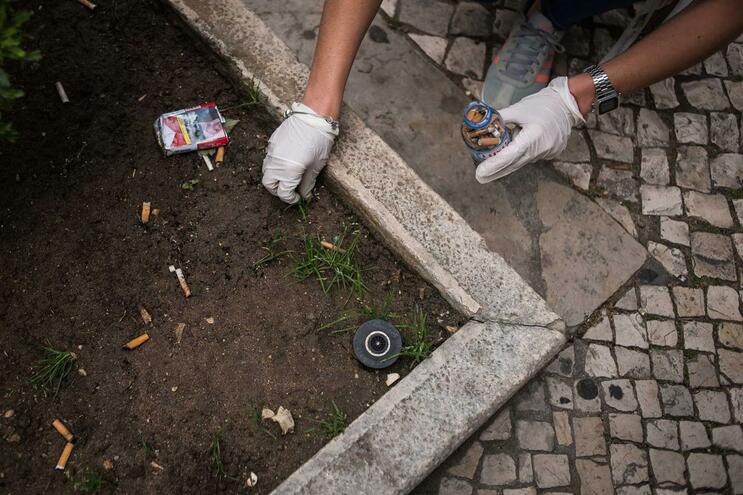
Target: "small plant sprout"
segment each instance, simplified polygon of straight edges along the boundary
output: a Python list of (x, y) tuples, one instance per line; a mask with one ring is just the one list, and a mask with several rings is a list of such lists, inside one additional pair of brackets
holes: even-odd
[(103, 487), (105, 482), (101, 475), (98, 471), (85, 467), (80, 475), (73, 483), (74, 490), (86, 494), (94, 494), (99, 492)]
[(338, 407), (335, 402), (332, 402), (332, 409), (328, 414), (326, 419), (317, 421), (319, 431), (326, 437), (330, 439), (342, 433), (345, 429), (348, 423), (348, 419), (347, 414)]
[(410, 366), (411, 369), (418, 364), (429, 357), (433, 350), (433, 344), (429, 337), (428, 332), (427, 316), (423, 310), (416, 304), (413, 322), (407, 325), (401, 325), (400, 327), (412, 332), (412, 337), (409, 341), (404, 337), (406, 343), (400, 351), (399, 356), (409, 357), (412, 360)]
[(265, 245), (262, 249), (268, 252), (267, 254), (254, 263), (254, 268), (262, 267), (270, 262), (275, 260), (282, 256), (291, 252), (290, 250), (281, 250), (280, 245), (284, 240), (284, 236), (280, 234), (276, 234), (266, 247)]
[(182, 190), (187, 191), (192, 191), (199, 182), (199, 180), (197, 179), (190, 179), (190, 180), (183, 182), (180, 186)]
[(294, 266), (292, 273), (300, 280), (304, 280), (310, 277), (315, 277), (319, 282), (324, 292), (328, 293), (333, 287), (339, 285), (345, 288), (350, 288), (357, 297), (362, 297), (366, 289), (362, 279), (361, 270), (354, 258), (355, 253), (358, 246), (359, 236), (358, 231), (349, 244), (344, 246), (345, 234), (334, 241), (335, 249), (328, 249), (322, 246), (320, 237), (306, 236), (304, 240), (304, 249), (301, 258), (294, 258)]
[(261, 95), (258, 83), (253, 79), (251, 78), (246, 85), (247, 105), (257, 104), (260, 103)]
[(218, 431), (213, 435), (209, 450), (212, 474), (219, 479), (224, 479), (228, 477), (224, 467), (222, 456), (222, 431)]
[(35, 371), (30, 380), (34, 387), (46, 391), (54, 390), (53, 396), (56, 396), (64, 380), (69, 374), (77, 357), (75, 353), (66, 351), (61, 351), (48, 347), (43, 347), (45, 356), (37, 362), (34, 368)]

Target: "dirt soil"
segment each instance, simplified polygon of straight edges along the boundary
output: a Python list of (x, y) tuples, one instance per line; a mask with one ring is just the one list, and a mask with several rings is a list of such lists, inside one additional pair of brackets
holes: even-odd
[[(410, 318), (417, 304), (428, 314), (430, 339), (438, 343), (448, 334), (443, 327), (463, 322), (432, 288), (399, 263), (324, 186), (305, 214), (296, 207), (288, 208), (261, 188), (261, 165), (267, 137), (277, 123), (258, 105), (235, 107), (247, 98), (216, 70), (217, 64), (181, 27), (173, 25), (158, 6), (144, 0), (102, 0), (94, 13), (74, 1), (36, 0), (21, 3), (36, 13), (28, 25), (28, 47), (42, 50), (42, 62), (9, 68), (26, 94), (11, 114), (21, 137), (15, 144), (0, 143), (0, 351), (0, 492), (10, 494), (71, 493), (100, 473), (104, 481), (102, 493), (185, 493), (242, 492), (249, 472), (256, 472), (259, 484), (251, 493), (267, 493), (328, 442), (313, 419), (325, 418), (333, 402), (353, 419), (384, 393), (386, 373), (408, 371), (407, 358), (385, 371), (364, 370), (351, 355), (350, 333), (334, 334), (319, 327), (362, 303), (340, 287), (325, 295), (316, 279), (298, 280), (292, 276), (290, 254), (257, 269), (253, 264), (267, 253), (262, 247), (281, 234), (280, 249), (299, 251), (305, 234), (330, 239), (346, 230), (361, 232), (357, 257), (368, 291), (362, 302), (379, 306), (389, 293), (400, 323)], [(151, 126), (158, 114), (206, 101), (217, 101), (228, 117), (240, 119), (223, 166), (210, 173), (195, 154), (162, 158)], [(29, 381), (42, 354), (41, 344), (77, 353), (78, 360), (56, 396), (34, 388)], [(79, 439), (65, 473), (53, 471), (65, 442), (49, 424), (60, 417)], [(296, 421), (296, 432), (282, 436), (277, 424), (255, 418), (262, 407), (290, 409)], [(218, 431), (225, 477), (215, 476), (210, 446)], [(168, 265), (181, 266), (194, 295), (186, 300)], [(135, 351), (121, 350), (124, 343), (147, 330), (152, 339)], [(145, 226), (137, 220), (144, 200), (161, 213)], [(62, 105), (53, 83), (61, 80), (72, 102)], [(152, 314), (153, 324), (148, 328), (138, 316), (140, 303)], [(176, 343), (175, 329), (178, 322), (187, 324), (180, 344)], [(193, 191), (182, 190), (181, 183), (198, 178)]]

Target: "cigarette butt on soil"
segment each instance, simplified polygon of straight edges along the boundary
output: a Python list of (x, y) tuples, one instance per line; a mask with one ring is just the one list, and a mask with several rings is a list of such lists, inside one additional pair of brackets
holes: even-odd
[(73, 442), (74, 438), (73, 434), (69, 430), (59, 419), (55, 419), (52, 424), (56, 431), (58, 431), (63, 438), (69, 443)]
[(57, 81), (55, 84), (57, 90), (62, 103), (69, 103), (69, 99), (63, 86), (61, 82)]
[(178, 344), (180, 344), (182, 339), (183, 333), (185, 329), (186, 325), (185, 323), (178, 323), (175, 330), (176, 342)]
[(138, 98), (138, 102), (141, 102), (146, 98), (147, 94), (146, 94), (142, 95), (142, 96)]
[(215, 169), (214, 168), (208, 155), (204, 154), (202, 157), (209, 171), (213, 171)]
[(94, 10), (97, 6), (97, 5), (88, 0), (78, 0), (79, 3), (91, 10)]
[(447, 325), (446, 328), (447, 332), (451, 334), (457, 333), (456, 332), (460, 329), (458, 327), (454, 326)]
[(221, 146), (217, 149), (215, 161), (220, 164), (224, 162), (225, 146)]
[(149, 202), (143, 202), (142, 206), (141, 217), (141, 222), (146, 225), (149, 221), (151, 210), (151, 203)]
[(190, 289), (180, 269), (178, 269), (176, 273), (178, 277), (179, 282), (185, 297), (187, 298), (190, 297), (191, 293)]
[(142, 319), (145, 324), (151, 324), (152, 322), (152, 318), (149, 312), (144, 307), (140, 305), (139, 308), (140, 314)]
[(337, 246), (329, 241), (321, 240), (320, 245), (324, 248), (330, 250), (336, 251), (341, 253), (345, 253), (346, 250)]
[(59, 471), (63, 471), (64, 470), (73, 450), (74, 444), (70, 442), (67, 442), (60, 456), (57, 464), (55, 469)]
[(134, 350), (135, 349), (144, 343), (151, 337), (146, 333), (134, 339), (133, 339), (124, 345), (123, 348), (130, 350)]

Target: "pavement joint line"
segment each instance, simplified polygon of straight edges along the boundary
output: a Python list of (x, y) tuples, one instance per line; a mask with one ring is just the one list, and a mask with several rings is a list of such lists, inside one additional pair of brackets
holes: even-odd
[[(336, 145), (325, 174), (333, 189), (355, 209), (398, 256), (439, 290), (449, 303), (472, 319), (348, 427), (346, 432), (326, 445), (273, 492), (277, 494), (300, 493), (408, 493), (561, 350), (566, 340), (564, 323), (500, 256), (487, 250), (484, 241), (454, 210), (410, 169), (401, 157), (344, 104), (343, 137)], [(162, 0), (223, 59), (230, 64), (239, 81), (255, 85), (278, 116), (302, 91), (309, 69), (299, 62), (283, 42), (253, 13), (238, 0)], [(384, 175), (376, 175), (361, 164), (377, 162), (384, 165)], [(383, 201), (406, 190), (407, 202)]]

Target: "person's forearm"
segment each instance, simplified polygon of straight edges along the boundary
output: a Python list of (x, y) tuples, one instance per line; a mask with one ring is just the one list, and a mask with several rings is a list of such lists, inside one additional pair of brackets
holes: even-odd
[(381, 0), (325, 0), (319, 33), (307, 88), (304, 95), (303, 103), (319, 114), (338, 118), (342, 102), (343, 93), (349, 73), (360, 44), (381, 3)]
[[(632, 92), (669, 77), (687, 68), (704, 59), (737, 37), (743, 30), (743, 3), (739, 0), (704, 0), (695, 3), (621, 54), (602, 66), (617, 91), (624, 94)], [(594, 88), (590, 75), (580, 74), (569, 78), (569, 88), (578, 103), (579, 108), (584, 115), (590, 111), (594, 96)]]

